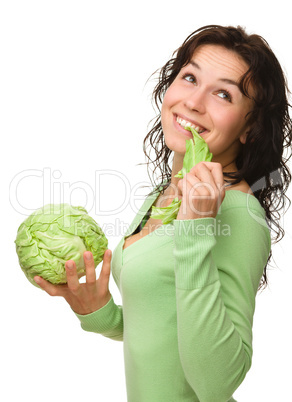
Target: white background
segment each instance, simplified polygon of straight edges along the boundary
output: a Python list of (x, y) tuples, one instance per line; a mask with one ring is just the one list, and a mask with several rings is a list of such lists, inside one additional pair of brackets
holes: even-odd
[[(173, 52), (192, 31), (206, 24), (244, 25), (249, 33), (255, 32), (263, 36), (271, 45), (291, 82), (292, 62), (290, 45), (291, 17), (284, 0), (273, 2), (195, 1), (177, 0), (137, 2), (131, 1), (22, 1), (1, 1), (0, 12), (1, 127), (2, 149), (1, 163), (2, 181), (1, 210), (2, 238), (1, 334), (2, 400), (8, 402), (19, 400), (42, 401), (126, 401), (122, 348), (122, 344), (82, 331), (75, 316), (63, 300), (49, 296), (29, 283), (19, 267), (14, 245), (17, 228), (30, 212), (48, 202), (66, 202), (87, 207), (90, 214), (106, 229), (110, 248), (114, 248), (134, 214), (133, 198), (141, 205), (141, 192), (136, 191), (137, 185), (149, 182), (146, 167), (136, 165), (145, 161), (142, 146), (149, 120), (155, 116), (150, 100), (153, 81), (145, 85), (150, 75), (170, 58)], [(234, 396), (240, 402), (292, 400), (291, 383), (291, 233), (291, 209), (283, 220), (287, 237), (273, 249), (277, 266), (269, 271), (270, 287), (258, 295), (254, 326), (254, 352), (253, 365), (245, 380)], [(112, 279), (111, 289), (116, 302), (121, 303), (118, 291)]]

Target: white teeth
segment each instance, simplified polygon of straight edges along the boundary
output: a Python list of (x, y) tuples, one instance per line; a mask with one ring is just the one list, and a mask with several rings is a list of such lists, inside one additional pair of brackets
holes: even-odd
[(196, 126), (193, 124), (177, 116), (177, 121), (183, 128), (192, 127), (199, 133), (203, 133), (201, 132), (205, 131), (205, 129), (198, 126)]
[[(188, 122), (182, 119), (181, 118), (180, 124), (185, 127), (187, 126)], [(191, 123), (189, 123), (189, 126), (191, 126)]]

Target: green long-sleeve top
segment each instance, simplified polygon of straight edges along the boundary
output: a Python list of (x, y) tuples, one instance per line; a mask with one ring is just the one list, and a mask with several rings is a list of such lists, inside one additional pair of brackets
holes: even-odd
[(216, 218), (189, 220), (174, 220), (171, 224), (163, 225), (123, 250), (124, 239), (134, 232), (157, 197), (157, 193), (148, 197), (135, 217), (127, 232), (113, 252), (112, 273), (122, 297), (122, 306), (115, 305), (113, 298), (102, 309), (87, 315), (77, 315), (84, 330), (98, 333), (115, 340), (123, 340), (128, 402), (223, 402), (235, 400), (231, 396), (241, 383), (251, 366), (252, 354), (252, 327), (256, 293), (271, 246), (269, 229), (266, 224), (264, 211), (255, 197), (239, 191), (228, 190)]

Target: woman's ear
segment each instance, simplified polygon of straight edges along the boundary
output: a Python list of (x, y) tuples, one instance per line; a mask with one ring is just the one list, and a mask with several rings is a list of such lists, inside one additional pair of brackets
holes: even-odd
[(250, 129), (247, 129), (239, 138), (241, 143), (243, 144), (247, 143), (246, 142), (247, 137), (250, 132)]

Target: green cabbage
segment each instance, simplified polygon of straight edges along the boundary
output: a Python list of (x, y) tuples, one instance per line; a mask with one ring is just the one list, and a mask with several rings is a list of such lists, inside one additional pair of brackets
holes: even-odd
[[(197, 132), (194, 128), (190, 127), (186, 127), (193, 135), (193, 139), (186, 140), (186, 152), (183, 161), (183, 166), (182, 168), (175, 177), (182, 178), (191, 170), (193, 166), (200, 162), (205, 161), (211, 161), (213, 156), (209, 149), (208, 145), (204, 140)], [(181, 199), (175, 198), (169, 206), (160, 208), (153, 206), (152, 211), (151, 217), (155, 219), (161, 219), (163, 224), (167, 224), (172, 222), (176, 218), (181, 204)]]
[(66, 283), (65, 261), (70, 260), (74, 260), (77, 267), (77, 272), (79, 277), (85, 274), (85, 267), (83, 257), (83, 253), (88, 250), (92, 252), (95, 264), (95, 268), (102, 261), (104, 253), (108, 245), (108, 241), (99, 225), (88, 215), (86, 209), (80, 206), (74, 207), (68, 204), (48, 204), (33, 213), (19, 226), (15, 243), (20, 266), (28, 279), (32, 284), (38, 287), (32, 278), (37, 275), (54, 284), (62, 284)]

